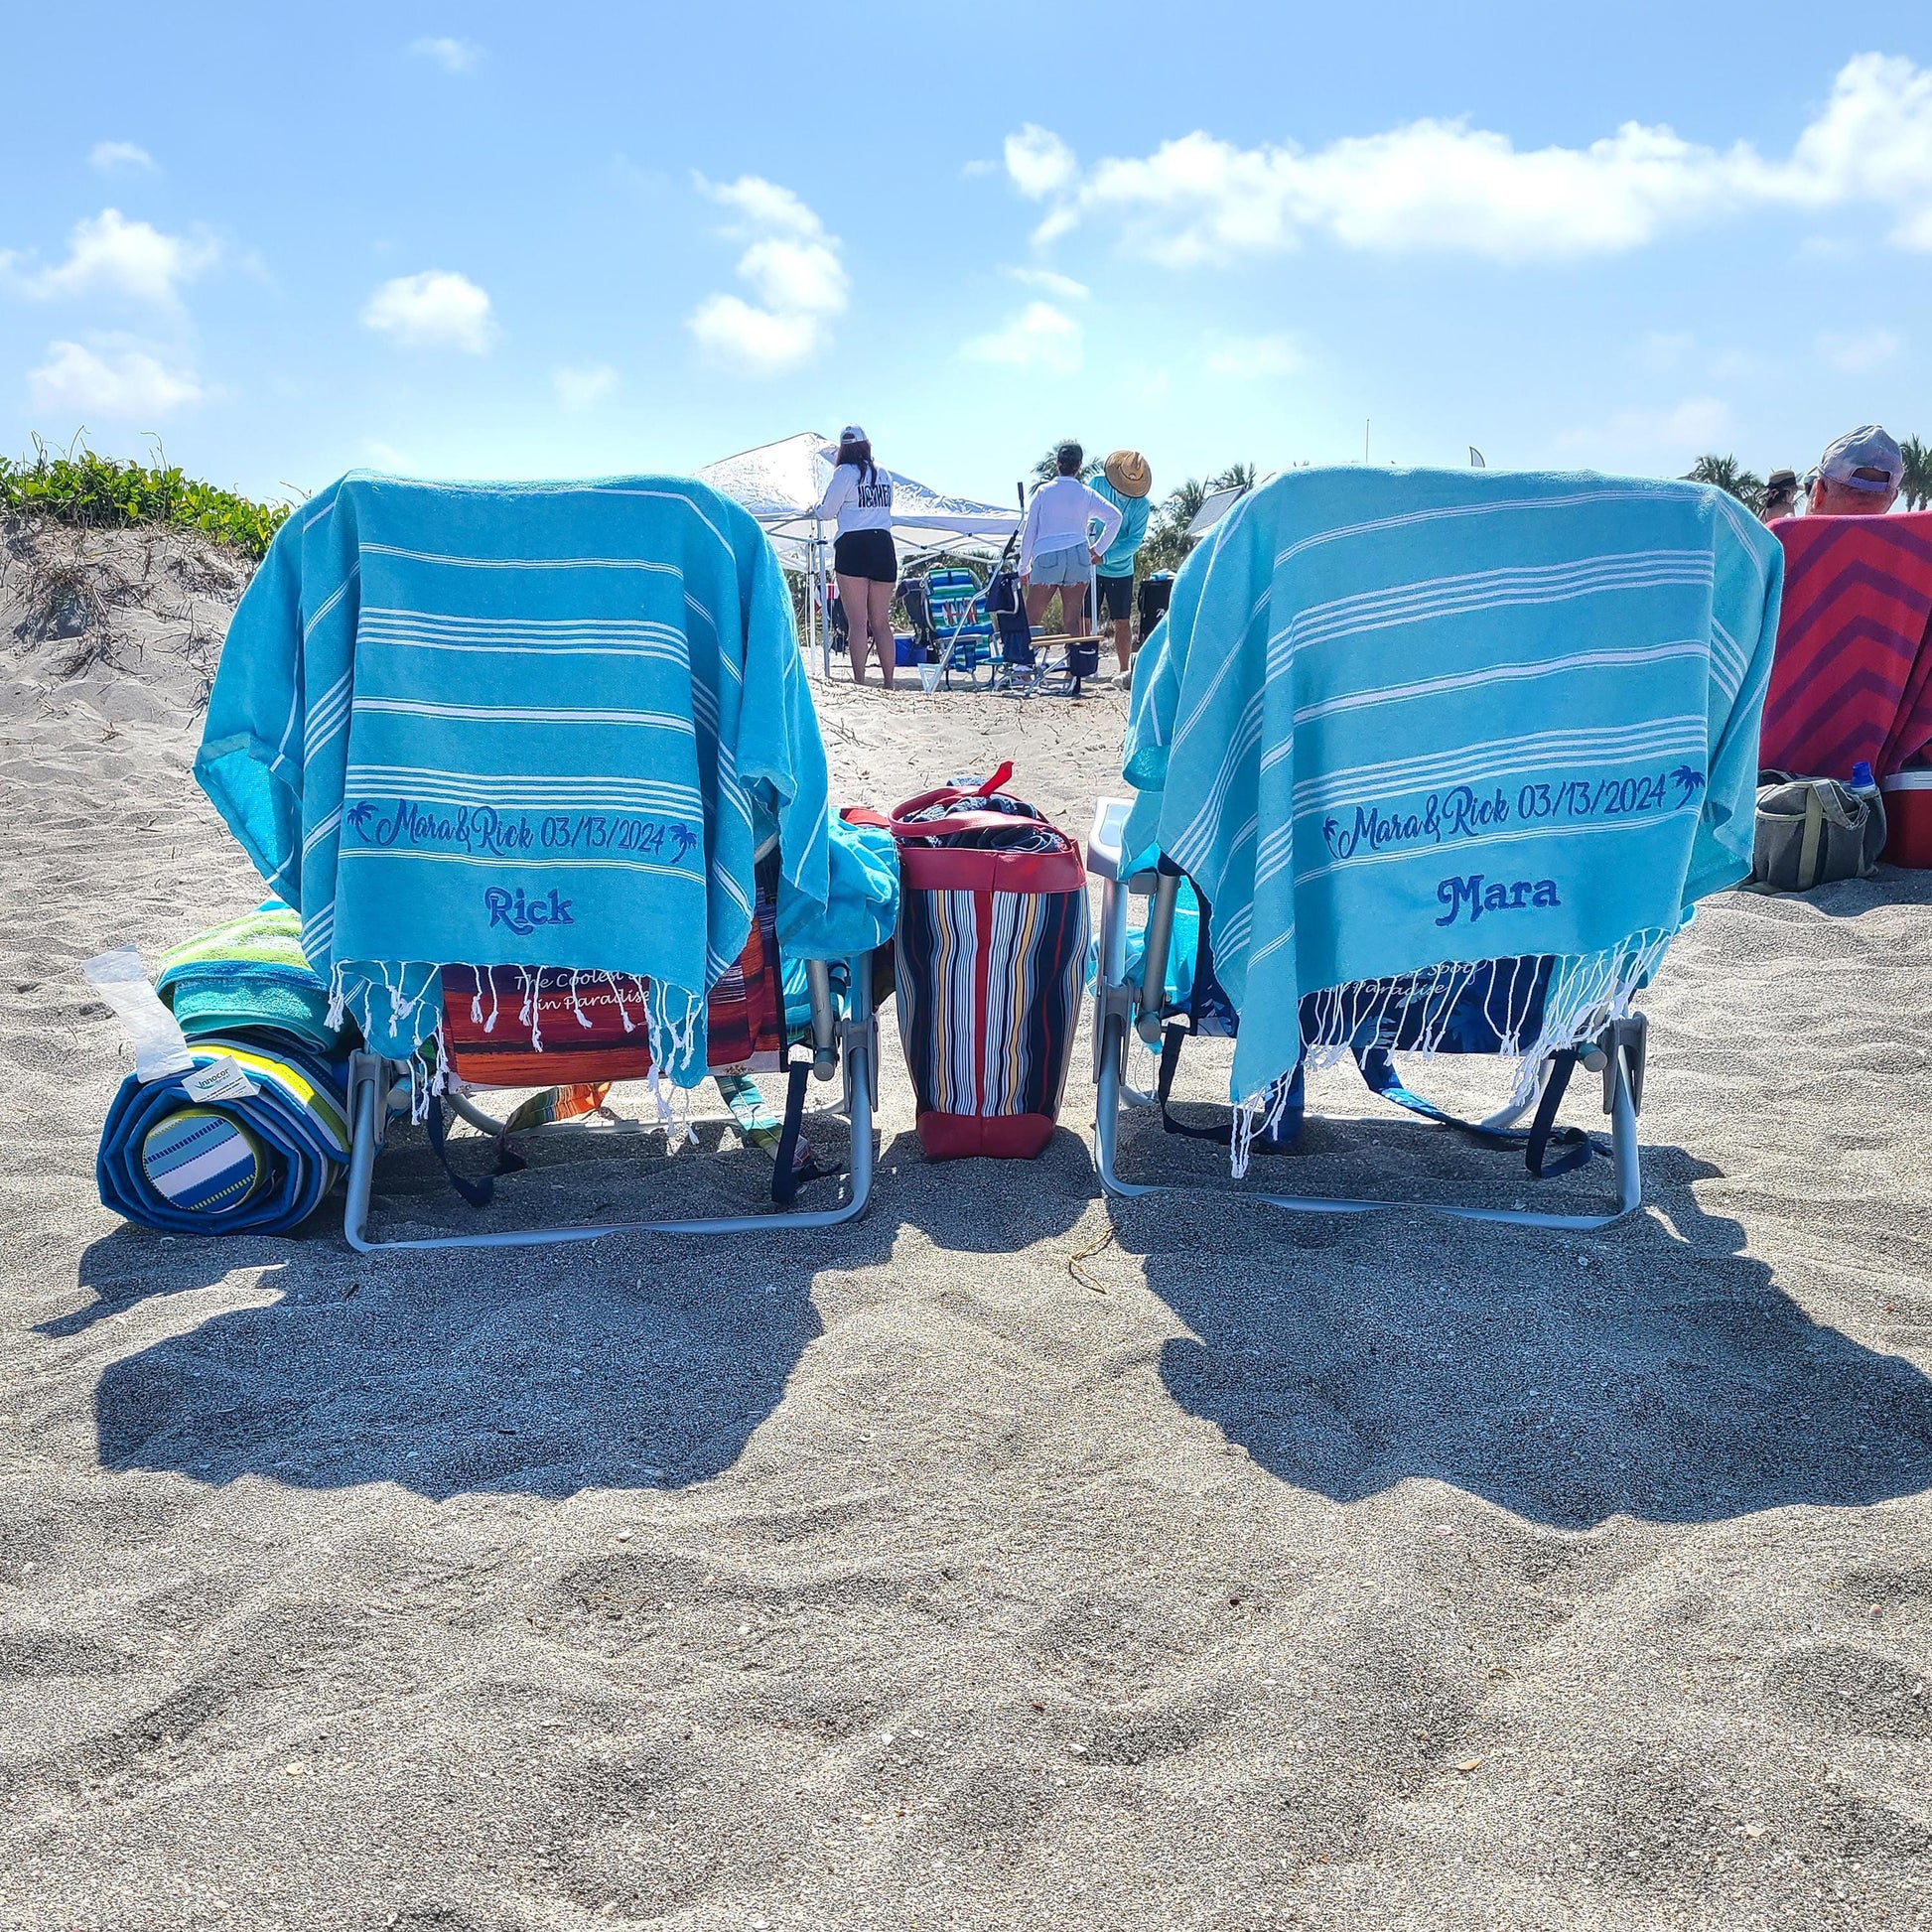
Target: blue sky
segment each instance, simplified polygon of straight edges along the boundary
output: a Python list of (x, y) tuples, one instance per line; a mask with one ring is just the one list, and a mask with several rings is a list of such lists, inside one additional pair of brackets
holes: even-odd
[(152, 431), (190, 471), (259, 493), (312, 489), (356, 464), (429, 475), (531, 476), (681, 470), (799, 429), (865, 422), (884, 460), (941, 486), (995, 497), (1057, 435), (1146, 450), (1160, 487), (1222, 464), (1359, 460), (1366, 417), (1375, 461), (1527, 465), (1675, 473), (1708, 448), (1802, 469), (1838, 431), (1865, 419), (1932, 436), (1932, 12), (1760, 5), (1254, 7), (1178, 8), (625, 6), (52, 7), (5, 2), (10, 137), (0, 188), (0, 451), (86, 431), (97, 449), (131, 454)]

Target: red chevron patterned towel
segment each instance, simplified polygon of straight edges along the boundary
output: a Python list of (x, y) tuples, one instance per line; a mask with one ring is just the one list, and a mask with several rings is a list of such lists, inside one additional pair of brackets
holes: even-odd
[(1808, 517), (1785, 520), (1772, 526), (1786, 553), (1787, 568), (1775, 658), (1762, 721), (1759, 763), (1768, 768), (1846, 779), (1861, 759), (1882, 779), (1932, 744), (1932, 511), (1879, 517)]

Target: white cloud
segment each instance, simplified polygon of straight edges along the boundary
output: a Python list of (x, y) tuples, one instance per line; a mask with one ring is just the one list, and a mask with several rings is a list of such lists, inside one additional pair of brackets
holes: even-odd
[(1854, 58), (1838, 72), (1826, 111), (1800, 134), (1782, 184), (1791, 198), (1811, 207), (1829, 207), (1852, 201), (1868, 201), (1892, 207), (1899, 218), (1890, 238), (1901, 247), (1932, 251), (1932, 69), (1917, 69), (1905, 58), (1869, 54)]
[(553, 386), (562, 406), (570, 410), (588, 409), (611, 395), (618, 385), (618, 373), (606, 363), (559, 365), (552, 373)]
[(1236, 378), (1261, 378), (1286, 376), (1297, 372), (1305, 366), (1306, 358), (1292, 338), (1280, 334), (1221, 338), (1209, 348), (1205, 358), (1205, 366), (1211, 374)]
[(423, 36), (411, 43), (409, 51), (412, 55), (433, 61), (451, 74), (466, 74), (476, 70), (483, 56), (483, 50), (478, 45), (458, 38)]
[(195, 278), (218, 258), (218, 245), (204, 237), (191, 238), (163, 233), (145, 221), (131, 221), (111, 207), (94, 217), (82, 219), (71, 232), (68, 259), (54, 266), (34, 271), (23, 270), (18, 256), (0, 251), (0, 274), (26, 293), (38, 299), (68, 298), (104, 292), (115, 293), (163, 307), (176, 305), (179, 285)]
[(811, 358), (824, 344), (825, 334), (817, 319), (808, 315), (783, 315), (757, 308), (734, 295), (718, 293), (704, 299), (688, 320), (688, 327), (709, 361), (757, 375), (772, 375), (796, 368)]
[(1200, 130), (1163, 144), (1146, 157), (1104, 159), (1082, 175), (1057, 137), (1031, 125), (1008, 140), (1008, 170), (1024, 193), (1052, 205), (1035, 238), (1047, 240), (1085, 219), (1111, 221), (1133, 251), (1173, 266), (1222, 262), (1296, 247), (1308, 233), (1324, 234), (1347, 248), (1390, 253), (1457, 253), (1504, 261), (1570, 258), (1631, 250), (1669, 230), (1751, 207), (1784, 207), (1811, 210), (1866, 202), (1891, 211), (1896, 245), (1932, 251), (1932, 73), (1903, 59), (1866, 54), (1841, 69), (1824, 112), (1801, 132), (1787, 160), (1768, 160), (1745, 142), (1722, 150), (1689, 142), (1667, 127), (1630, 123), (1586, 147), (1518, 151), (1507, 136), (1456, 120), (1427, 119), (1309, 152), (1290, 144), (1243, 149)]
[(1007, 173), (1021, 193), (1031, 199), (1043, 200), (1061, 194), (1077, 180), (1077, 163), (1073, 152), (1057, 135), (1030, 122), (1017, 133), (1008, 136), (1003, 147)]
[(1820, 360), (1836, 371), (1853, 374), (1874, 373), (1896, 362), (1905, 347), (1904, 340), (1895, 332), (1880, 329), (1857, 334), (1823, 333), (1817, 339), (1815, 346)]
[(769, 237), (754, 242), (742, 255), (737, 269), (768, 308), (781, 313), (836, 314), (846, 306), (848, 280), (832, 246), (823, 241), (803, 241), (780, 237)]
[(741, 214), (742, 224), (725, 230), (738, 238), (767, 232), (787, 233), (808, 240), (824, 235), (823, 223), (814, 211), (793, 192), (757, 176), (745, 176), (732, 183), (714, 184), (699, 176), (694, 179), (701, 192)]
[(1091, 292), (1088, 286), (1067, 275), (1045, 268), (1017, 266), (1007, 268), (1005, 272), (1012, 279), (1027, 285), (1041, 288), (1064, 299), (1086, 299)]
[(197, 377), (187, 369), (171, 369), (152, 353), (131, 347), (108, 348), (104, 353), (71, 341), (51, 343), (47, 360), (28, 374), (29, 397), (36, 410), (88, 413), (111, 418), (153, 418), (203, 399), (205, 392)]
[(962, 353), (969, 358), (1021, 369), (1039, 369), (1064, 376), (1078, 372), (1083, 362), (1082, 330), (1074, 320), (1045, 302), (1034, 302), (999, 331), (971, 340), (962, 346)]
[(361, 318), (365, 326), (405, 346), (454, 347), (470, 353), (483, 353), (494, 334), (488, 294), (460, 273), (434, 270), (393, 279), (378, 287), (364, 307)]
[(723, 233), (746, 244), (736, 269), (758, 297), (760, 307), (732, 294), (713, 292), (687, 318), (687, 326), (707, 360), (755, 374), (771, 375), (802, 365), (831, 340), (825, 322), (848, 307), (849, 280), (840, 258), (841, 240), (827, 232), (817, 213), (788, 189), (751, 175), (728, 184), (714, 184), (696, 176), (698, 189), (736, 214)]
[(1735, 438), (1736, 424), (1728, 407), (1717, 398), (1697, 395), (1670, 407), (1633, 408), (1615, 413), (1603, 424), (1571, 429), (1557, 436), (1556, 448), (1590, 468), (1606, 472), (1650, 476), (1681, 476), (1703, 453), (1727, 451)]
[(135, 143), (123, 141), (103, 141), (96, 144), (89, 154), (89, 165), (99, 172), (110, 173), (122, 168), (152, 171), (155, 165), (149, 153)]

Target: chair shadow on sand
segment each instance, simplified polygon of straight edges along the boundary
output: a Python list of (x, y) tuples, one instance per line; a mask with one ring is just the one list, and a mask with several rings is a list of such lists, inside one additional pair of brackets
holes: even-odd
[[(1024, 1188), (987, 1186), (986, 1163), (924, 1164), (909, 1133), (881, 1150), (881, 1182), (867, 1217), (841, 1227), (710, 1240), (648, 1236), (564, 1246), (436, 1253), (355, 1254), (340, 1237), (340, 1197), (327, 1203), (298, 1238), (165, 1239), (125, 1226), (85, 1250), (78, 1279), (97, 1299), (40, 1330), (69, 1337), (157, 1296), (189, 1295), (260, 1268), (262, 1301), (198, 1319), (185, 1309), (179, 1332), (104, 1367), (96, 1393), (96, 1442), (104, 1469), (177, 1471), (215, 1485), (249, 1473), (295, 1487), (329, 1488), (388, 1480), (438, 1500), (475, 1490), (558, 1498), (592, 1487), (678, 1488), (727, 1471), (779, 1403), (804, 1349), (823, 1332), (811, 1294), (819, 1273), (889, 1266), (900, 1225), (915, 1225), (939, 1247), (972, 1255), (1064, 1234), (1091, 1200), (1091, 1172), (1079, 1139), (1062, 1129)], [(448, 1195), (434, 1200), (440, 1222), (460, 1228), (464, 1208)], [(597, 1200), (594, 1187), (577, 1205), (584, 1218)]]
[[(1171, 1395), (1282, 1479), (1346, 1503), (1417, 1477), (1436, 1478), (1553, 1529), (1586, 1530), (1618, 1513), (1657, 1522), (1712, 1522), (1790, 1504), (1861, 1505), (1932, 1487), (1932, 1382), (1901, 1357), (1872, 1350), (1806, 1316), (1760, 1262), (1744, 1257), (1741, 1227), (1701, 1213), (1689, 1183), (1718, 1172), (1675, 1148), (1644, 1148), (1651, 1215), (1593, 1237), (1449, 1221), (1437, 1216), (1302, 1216), (1252, 1203), (1230, 1212), (1160, 1195), (1116, 1211), (1121, 1247), (1144, 1256), (1148, 1283), (1193, 1333), (1165, 1343), (1160, 1373)], [(1244, 1235), (1277, 1243), (1276, 1266), (1253, 1266)]]

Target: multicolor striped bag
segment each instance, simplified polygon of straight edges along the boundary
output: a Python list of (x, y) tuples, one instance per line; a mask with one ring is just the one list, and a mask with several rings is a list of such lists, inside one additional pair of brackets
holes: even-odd
[(1031, 806), (1001, 790), (1013, 767), (1007, 764), (974, 790), (951, 786), (914, 796), (890, 816), (848, 811), (849, 819), (888, 826), (899, 844), (902, 899), (896, 948), (896, 992), (900, 1037), (917, 1100), (917, 1131), (927, 1158), (1035, 1158), (1053, 1132), (1072, 1054), (1088, 940), (1085, 870), (1078, 846)]

